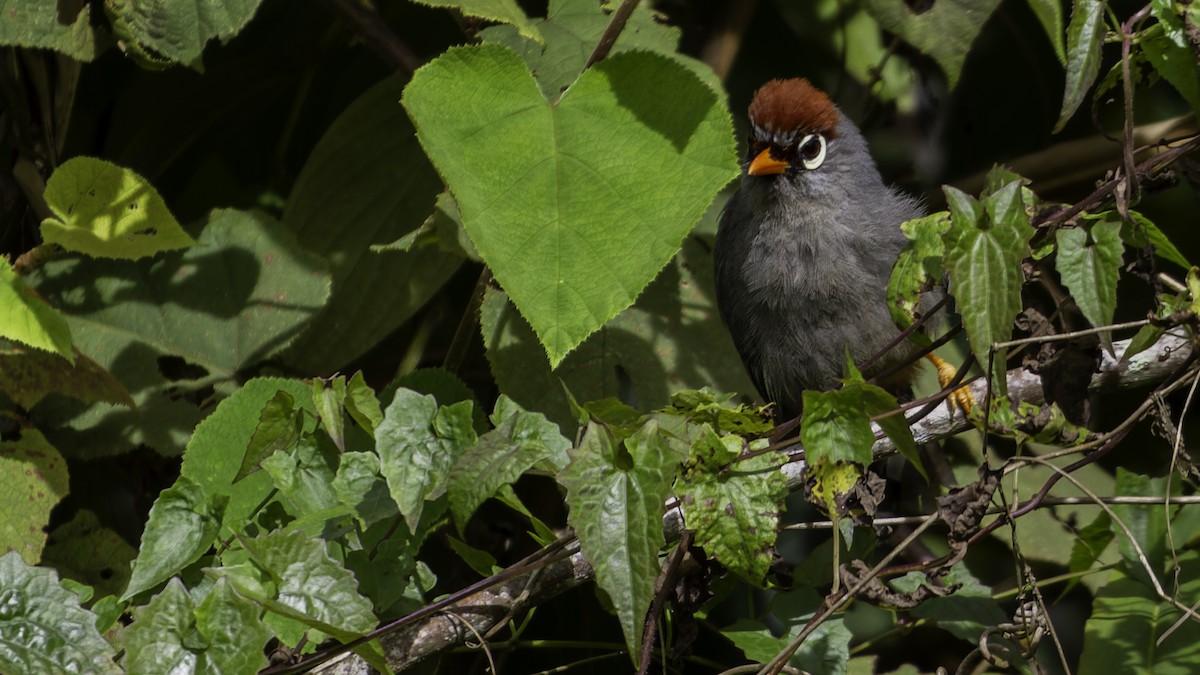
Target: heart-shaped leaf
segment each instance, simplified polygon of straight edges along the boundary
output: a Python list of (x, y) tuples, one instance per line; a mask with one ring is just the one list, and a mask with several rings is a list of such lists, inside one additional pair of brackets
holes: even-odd
[(554, 105), (547, 101), (523, 61), (512, 50), (494, 44), (452, 49), (416, 73), (401, 99), (418, 130), (419, 140), (458, 201), (465, 226), (479, 252), (539, 337), (553, 367), (594, 331), (630, 304), (679, 249), (682, 239), (702, 215), (718, 190), (737, 174), (730, 117), (716, 93), (678, 63), (657, 54), (633, 52), (617, 55), (587, 70)]

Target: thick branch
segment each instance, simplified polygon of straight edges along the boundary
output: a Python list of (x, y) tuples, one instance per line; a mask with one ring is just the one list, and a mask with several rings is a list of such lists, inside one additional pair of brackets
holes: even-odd
[[(462, 624), (461, 620), (470, 621), (475, 632), (486, 634), (514, 615), (591, 580), (594, 572), (579, 552), (572, 556), (543, 568), (535, 576), (512, 579), (461, 600), (447, 611), (381, 639), (387, 659), (394, 669), (402, 670), (429, 656), (473, 639), (473, 632)], [(1151, 347), (1122, 364), (1120, 357), (1128, 347), (1130, 340), (1114, 342), (1115, 358), (1105, 352), (1099, 371), (1093, 376), (1089, 389), (1093, 392), (1111, 392), (1158, 383), (1166, 379), (1190, 358), (1193, 347), (1180, 329), (1161, 338)], [(972, 427), (963, 415), (941, 408), (913, 425), (912, 430), (918, 443), (938, 440)], [(1040, 404), (1045, 402), (1041, 377), (1022, 369), (1014, 369), (1007, 374), (1011, 401)], [(364, 675), (370, 671), (365, 661), (351, 653), (320, 667), (317, 672), (345, 675)], [(664, 518), (664, 532), (668, 541), (677, 541), (684, 530), (679, 508), (670, 508)], [(803, 462), (795, 462), (785, 466), (790, 488), (795, 489), (802, 484)], [(876, 458), (893, 453), (895, 447), (885, 438), (874, 445), (873, 452)], [(971, 384), (976, 400), (984, 401), (984, 382)]]

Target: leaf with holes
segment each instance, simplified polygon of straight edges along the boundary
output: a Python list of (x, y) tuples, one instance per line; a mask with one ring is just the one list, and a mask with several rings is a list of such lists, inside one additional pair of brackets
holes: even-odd
[(94, 257), (136, 259), (167, 251), (195, 246), (196, 242), (182, 228), (152, 185), (135, 172), (96, 158), (77, 157), (59, 166), (47, 182), (44, 199), (56, 218), (45, 219), (40, 226), (44, 241)]
[(49, 524), (51, 509), (69, 493), (68, 467), (60, 453), (36, 430), (28, 429), (23, 431), (18, 439), (0, 441), (0, 482), (5, 486), (0, 491), (0, 511), (6, 515), (0, 522), (0, 550), (15, 550), (32, 564), (40, 560), (46, 539), (45, 527)]

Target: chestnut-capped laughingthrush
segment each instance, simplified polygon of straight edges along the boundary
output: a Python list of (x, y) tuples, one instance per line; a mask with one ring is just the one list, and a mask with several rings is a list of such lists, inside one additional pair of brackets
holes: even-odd
[[(769, 81), (756, 92), (749, 108), (751, 131), (743, 178), (721, 215), (715, 249), (715, 274), (719, 311), (760, 394), (777, 404), (780, 420), (799, 415), (804, 389), (832, 390), (842, 376), (847, 348), (856, 363), (864, 362), (899, 334), (887, 307), (886, 288), (893, 265), (907, 241), (899, 224), (924, 214), (919, 202), (885, 185), (860, 132), (826, 95), (802, 78)], [(919, 347), (905, 339), (875, 361), (864, 374), (869, 377), (913, 359)], [(915, 374), (915, 364), (879, 383), (893, 392), (907, 391)], [(943, 383), (953, 376), (953, 368), (936, 358)]]

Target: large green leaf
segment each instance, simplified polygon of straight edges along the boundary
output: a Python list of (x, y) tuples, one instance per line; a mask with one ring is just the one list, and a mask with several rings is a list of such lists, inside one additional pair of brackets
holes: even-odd
[(578, 425), (568, 405), (563, 385), (582, 402), (620, 396), (646, 410), (670, 404), (672, 393), (709, 385), (721, 391), (754, 395), (755, 390), (718, 315), (714, 297), (711, 248), (697, 238), (689, 236), (680, 252), (638, 299), (634, 306), (618, 315), (576, 349), (553, 371), (541, 356), (542, 351), (532, 330), (500, 291), (488, 291), (481, 312), (481, 327), (491, 368), (502, 391), (526, 408), (543, 412), (570, 436)]
[(575, 531), (585, 557), (594, 569), (598, 585), (607, 595), (620, 621), (628, 647), (636, 664), (646, 614), (654, 594), (654, 584), (659, 572), (658, 553), (664, 544), (661, 520), (677, 466), (682, 458), (659, 433), (657, 422), (650, 421), (621, 444), (607, 428), (594, 423), (590, 425), (579, 448), (572, 452), (571, 462), (558, 478), (567, 489), (568, 521)]
[[(1158, 597), (1151, 588), (1132, 578), (1122, 570), (1114, 570), (1095, 598), (1091, 615), (1085, 626), (1085, 637), (1079, 669), (1079, 673), (1102, 673), (1116, 675), (1151, 673), (1158, 675), (1181, 675), (1194, 673), (1200, 658), (1200, 624), (1191, 619), (1184, 621), (1159, 644), (1166, 631), (1179, 620), (1181, 612)], [(1186, 604), (1200, 595), (1200, 553), (1192, 550), (1180, 554), (1177, 558), (1179, 586), (1172, 594)]]
[(1099, 72), (1102, 42), (1104, 38), (1104, 11), (1106, 3), (1102, 0), (1074, 0), (1067, 36), (1066, 82), (1062, 109), (1054, 130), (1060, 132), (1081, 104)]
[(91, 61), (113, 42), (107, 33), (93, 28), (90, 24), (90, 5), (80, 2), (75, 4), (75, 15), (64, 15), (64, 7), (70, 3), (50, 2), (43, 0), (0, 0), (0, 16), (5, 17), (0, 23), (0, 45), (55, 50), (80, 61)]
[(245, 454), (260, 424), (263, 409), (281, 390), (291, 396), (306, 420), (305, 433), (311, 433), (314, 425), (315, 410), (312, 406), (309, 385), (300, 381), (275, 378), (257, 378), (249, 381), (228, 398), (220, 402), (212, 414), (197, 426), (188, 443), (180, 471), (181, 479), (189, 479), (202, 486), (209, 496), (229, 495), (223, 522), (226, 527), (243, 528), (253, 509), (272, 491), (271, 478), (263, 472), (256, 472), (235, 483)]
[[(221, 210), (212, 212), (199, 238), (200, 246), (139, 261), (78, 259), (54, 261), (43, 266), (36, 275), (39, 290), (66, 313), (78, 347), (125, 384), (139, 407), (133, 411), (101, 404), (88, 409), (60, 403), (50, 408), (45, 401), (37, 412), (51, 429), (69, 420), (70, 427), (55, 431), (52, 439), (62, 448), (86, 448), (90, 455), (117, 453), (143, 442), (163, 452), (177, 454), (199, 417), (195, 406), (168, 396), (170, 388), (187, 387), (190, 377), (217, 383), (234, 382), (239, 371), (281, 350), (308, 323), (328, 298), (329, 282), (323, 263), (299, 248), (291, 234), (264, 213)], [(179, 357), (193, 368), (177, 382), (167, 377), (171, 357)]]
[(43, 240), (93, 257), (136, 259), (162, 252), (195, 246), (196, 242), (183, 230), (153, 186), (134, 171), (92, 157), (77, 157), (59, 166), (47, 182), (44, 197), (55, 217), (44, 220), (41, 225)]
[(51, 392), (71, 397), (87, 403), (100, 401), (132, 408), (134, 403), (125, 387), (109, 373), (87, 356), (75, 354), (74, 364), (56, 354), (35, 349), (14, 349), (0, 349), (0, 390), (23, 408), (30, 409)]
[(1061, 0), (1027, 0), (1027, 3), (1042, 25), (1060, 63), (1066, 66), (1066, 55), (1063, 36), (1064, 29), (1063, 22), (1063, 8)]
[(0, 486), (0, 511), (4, 516), (0, 521), (0, 550), (18, 552), (31, 565), (40, 560), (46, 539), (45, 528), (49, 522), (51, 509), (69, 493), (68, 467), (62, 456), (36, 429), (25, 429), (18, 440), (0, 440)]
[(868, 0), (867, 7), (884, 29), (890, 31), (932, 58), (944, 72), (951, 87), (956, 85), (968, 52), (988, 19), (999, 4), (999, 0), (939, 0), (920, 13), (916, 13), (908, 3), (897, 0)]
[(1200, 110), (1200, 73), (1197, 69), (1194, 53), (1195, 46), (1188, 32), (1196, 29), (1184, 20), (1183, 12), (1195, 12), (1194, 8), (1182, 9), (1180, 5), (1170, 0), (1153, 0), (1150, 4), (1153, 15), (1158, 19), (1164, 35), (1144, 40), (1139, 43), (1153, 68), (1178, 90), (1195, 112)]
[(447, 489), (450, 508), (460, 532), (478, 506), (496, 494), (501, 487), (512, 484), (526, 471), (544, 462), (561, 470), (567, 463), (567, 450), (571, 444), (559, 431), (558, 427), (541, 414), (526, 412), (506, 396), (500, 395), (491, 418), (495, 428), (481, 436), (476, 444), (460, 457), (451, 471)]
[(114, 28), (121, 37), (176, 62), (191, 64), (198, 60), (206, 43), (213, 38), (229, 39), (236, 34), (250, 21), (262, 0), (105, 0), (104, 7)]
[(329, 375), (372, 347), (421, 308), (462, 262), (461, 257), (433, 250), (370, 252), (370, 246), (394, 241), (420, 225), (433, 209), (441, 184), (417, 142), (403, 109), (397, 104), (407, 79), (397, 75), (380, 82), (349, 106), (327, 130), (306, 161), (288, 199), (282, 219), (304, 248), (327, 259), (333, 275), (333, 294), (324, 310), (284, 356), (299, 371)]
[(0, 256), (0, 337), (19, 342), (39, 349), (57, 354), (69, 361), (74, 361), (71, 333), (67, 322), (60, 313), (48, 305), (17, 276), (7, 259)]
[(7, 673), (87, 673), (106, 674), (123, 672), (113, 661), (116, 653), (96, 629), (94, 615), (80, 607), (78, 596), (60, 586), (54, 570), (28, 566), (17, 552), (10, 551), (0, 556), (0, 643), (0, 671)]
[(662, 56), (639, 52), (618, 54), (587, 70), (552, 107), (521, 59), (508, 48), (486, 45), (452, 49), (415, 73), (402, 101), (416, 124), (422, 144), (454, 194), (475, 247), (540, 338), (553, 367), (595, 330), (629, 305), (677, 251), (684, 236), (699, 219), (719, 189), (737, 174), (730, 118), (719, 97), (682, 66)]

